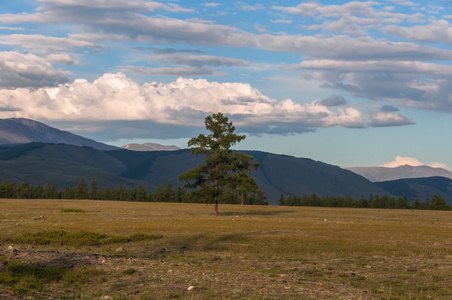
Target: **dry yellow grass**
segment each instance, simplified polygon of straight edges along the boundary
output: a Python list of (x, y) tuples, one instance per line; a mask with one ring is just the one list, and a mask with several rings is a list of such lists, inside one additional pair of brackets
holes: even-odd
[[(220, 216), (214, 217), (212, 206), (201, 204), (147, 203), (71, 200), (20, 200), (0, 199), (0, 220), (2, 245), (0, 249), (0, 260), (22, 263), (57, 261), (58, 257), (72, 255), (71, 263), (75, 269), (87, 268), (99, 271), (92, 274), (88, 281), (69, 283), (62, 280), (48, 283), (46, 289), (30, 291), (32, 297), (77, 298), (112, 298), (138, 299), (179, 297), (197, 299), (214, 298), (285, 299), (448, 299), (452, 297), (452, 212), (434, 211), (286, 207), (220, 205)], [(72, 246), (11, 244), (7, 237), (53, 230), (72, 232), (88, 231), (107, 235), (160, 234), (164, 237), (158, 240), (77, 247)], [(9, 283), (0, 283), (0, 295), (15, 296)], [(10, 253), (8, 246), (18, 249), (17, 253)], [(195, 287), (190, 291), (186, 290), (190, 286)]]

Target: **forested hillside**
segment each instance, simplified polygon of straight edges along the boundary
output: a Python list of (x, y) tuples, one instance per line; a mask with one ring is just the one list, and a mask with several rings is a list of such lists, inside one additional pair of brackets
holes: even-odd
[[(92, 148), (38, 143), (32, 143), (11, 148), (0, 148), (0, 179), (5, 179), (12, 182), (25, 182), (34, 185), (54, 184), (59, 190), (68, 186), (75, 188), (81, 177), (89, 178), (96, 176), (100, 188), (113, 187), (124, 184), (129, 187), (135, 187), (142, 183), (151, 190), (155, 190), (159, 184), (166, 185), (169, 179), (173, 182), (175, 186), (181, 185), (177, 179), (178, 175), (199, 164), (204, 158), (192, 155), (189, 150), (140, 152), (124, 150), (100, 151)], [(254, 156), (256, 161), (260, 163), (259, 169), (251, 173), (261, 189), (265, 192), (270, 204), (276, 204), (282, 191), (285, 195), (299, 195), (315, 193), (320, 196), (350, 196), (358, 199), (361, 195), (379, 194), (383, 195), (387, 192), (364, 178), (350, 171), (344, 170), (339, 167), (307, 159), (256, 151), (244, 151), (248, 154)]]

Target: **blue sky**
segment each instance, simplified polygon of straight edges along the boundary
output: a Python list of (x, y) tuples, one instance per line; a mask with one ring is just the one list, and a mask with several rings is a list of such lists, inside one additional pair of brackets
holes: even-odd
[(21, 117), (32, 119), (94, 139), (119, 146), (132, 142), (155, 142), (185, 147), (188, 139), (202, 132), (204, 117), (219, 111), (227, 115), (240, 133), (247, 133), (247, 139), (238, 145), (237, 149), (251, 149), (311, 158), (343, 167), (412, 164), (423, 164), (451, 168), (452, 88), (452, 1), (415, 1), (397, 0), (375, 1), (162, 1), (127, 0), (17, 0), (0, 2), (0, 118)]

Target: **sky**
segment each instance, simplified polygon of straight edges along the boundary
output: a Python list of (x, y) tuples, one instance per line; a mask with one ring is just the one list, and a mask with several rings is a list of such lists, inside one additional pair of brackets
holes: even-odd
[(452, 0), (424, 1), (391, 0), (379, 1), (216, 1), (74, 0), (16, 0), (0, 2), (0, 118), (28, 118), (99, 141), (119, 146), (129, 143), (155, 142), (185, 148), (189, 139), (205, 132), (204, 117), (222, 111), (235, 126), (236, 132), (248, 136), (235, 149), (257, 150), (308, 158), (344, 167), (369, 166), (427, 165), (452, 169)]

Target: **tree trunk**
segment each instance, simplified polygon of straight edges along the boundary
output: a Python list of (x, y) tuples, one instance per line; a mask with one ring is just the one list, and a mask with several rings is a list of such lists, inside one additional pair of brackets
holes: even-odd
[[(215, 203), (214, 206), (215, 216), (218, 216), (218, 196), (217, 194), (214, 198)], [(214, 187), (217, 192), (218, 190), (218, 181), (216, 180), (214, 180)]]
[(241, 193), (241, 207), (244, 207), (244, 193)]

